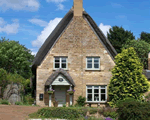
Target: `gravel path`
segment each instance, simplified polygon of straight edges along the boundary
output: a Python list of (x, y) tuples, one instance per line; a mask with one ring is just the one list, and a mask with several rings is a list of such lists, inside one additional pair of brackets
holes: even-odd
[(28, 114), (38, 111), (38, 109), (40, 109), (43, 107), (26, 106), (11, 105), (0, 105), (0, 120), (26, 120), (28, 118)]

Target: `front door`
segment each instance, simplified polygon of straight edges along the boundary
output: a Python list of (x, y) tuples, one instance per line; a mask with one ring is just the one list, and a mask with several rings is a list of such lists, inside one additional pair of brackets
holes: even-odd
[(66, 87), (64, 86), (55, 86), (55, 99), (58, 103), (58, 107), (62, 107), (64, 103), (65, 105), (66, 103)]

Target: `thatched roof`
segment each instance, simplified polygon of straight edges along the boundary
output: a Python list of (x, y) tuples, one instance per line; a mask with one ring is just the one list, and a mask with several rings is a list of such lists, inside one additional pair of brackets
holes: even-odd
[[(39, 66), (46, 55), (56, 41), (57, 39), (63, 31), (67, 26), (72, 19), (73, 17), (73, 9), (71, 9), (64, 17), (56, 27), (46, 40), (39, 50), (38, 53), (37, 53), (32, 65), (32, 70), (35, 71), (37, 66)], [(108, 51), (108, 52), (114, 61), (114, 58), (117, 54), (116, 50), (114, 48), (109, 41), (102, 32), (94, 21), (90, 16), (89, 14), (84, 11), (83, 12), (83, 17), (89, 22), (93, 29), (96, 33), (100, 39), (100, 40), (103, 45)]]

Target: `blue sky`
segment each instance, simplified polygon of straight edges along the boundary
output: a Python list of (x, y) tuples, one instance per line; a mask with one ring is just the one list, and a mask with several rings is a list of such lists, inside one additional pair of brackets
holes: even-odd
[[(8, 39), (18, 41), (32, 51), (33, 54), (37, 54), (36, 53), (42, 44), (55, 27), (64, 16), (71, 8), (73, 5), (73, 0), (0, 0), (0, 37), (5, 37)], [(83, 6), (85, 10), (94, 20), (103, 32), (105, 34), (111, 27), (116, 25), (121, 26), (125, 29), (131, 31), (138, 38), (140, 37), (140, 33), (143, 31), (150, 33), (150, 0), (122, 0), (124, 1), (118, 0), (83, 0)]]

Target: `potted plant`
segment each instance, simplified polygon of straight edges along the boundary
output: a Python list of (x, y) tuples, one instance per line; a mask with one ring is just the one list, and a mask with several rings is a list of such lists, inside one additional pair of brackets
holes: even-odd
[(71, 89), (67, 90), (67, 92), (71, 95), (76, 91), (74, 90), (69, 90)]
[(55, 90), (51, 89), (47, 91), (49, 95), (50, 94), (53, 94)]

